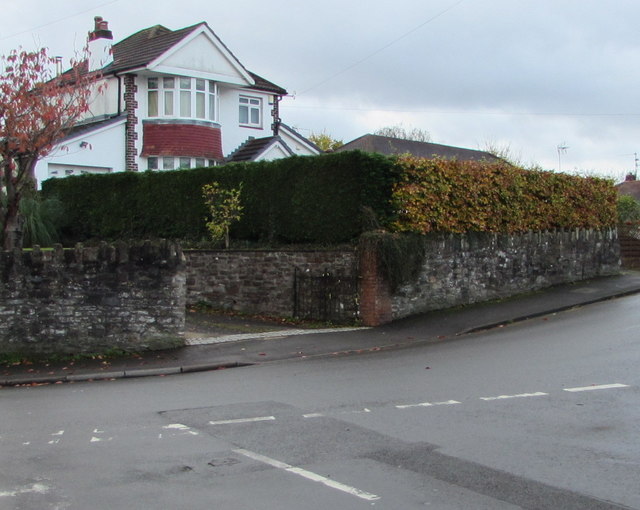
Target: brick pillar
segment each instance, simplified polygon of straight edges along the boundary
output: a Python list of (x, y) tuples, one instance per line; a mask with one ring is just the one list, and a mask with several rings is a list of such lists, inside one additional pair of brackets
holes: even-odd
[(377, 326), (391, 322), (392, 318), (391, 294), (388, 282), (380, 270), (379, 258), (376, 243), (363, 243), (361, 240), (359, 248), (360, 290), (360, 316), (365, 326)]
[(137, 87), (135, 81), (136, 75), (132, 74), (128, 74), (124, 76), (124, 97), (126, 117), (125, 133), (126, 141), (125, 139), (126, 146), (125, 150), (126, 166), (126, 171), (138, 171), (136, 143), (138, 139), (137, 125), (138, 121), (136, 114), (138, 103), (136, 99)]

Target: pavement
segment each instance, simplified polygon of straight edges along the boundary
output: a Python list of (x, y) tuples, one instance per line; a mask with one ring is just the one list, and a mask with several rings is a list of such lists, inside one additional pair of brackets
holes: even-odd
[(97, 356), (93, 358), (42, 363), (23, 362), (0, 366), (0, 386), (32, 386), (151, 376), (167, 376), (175, 374), (233, 368), (277, 361), (321, 357), (342, 356), (409, 347), (426, 343), (445, 341), (459, 336), (619, 297), (640, 293), (640, 272), (624, 270), (621, 274), (557, 286), (503, 300), (494, 301), (417, 315), (375, 328), (320, 328), (255, 317), (234, 316), (192, 309), (188, 310), (185, 336), (186, 346), (176, 349), (135, 354), (116, 358), (106, 358)]

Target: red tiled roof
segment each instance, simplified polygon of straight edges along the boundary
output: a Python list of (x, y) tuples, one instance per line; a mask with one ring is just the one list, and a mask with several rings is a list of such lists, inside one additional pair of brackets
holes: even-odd
[(219, 160), (223, 158), (220, 128), (184, 123), (169, 124), (143, 123), (143, 145), (142, 156), (177, 156), (200, 157)]

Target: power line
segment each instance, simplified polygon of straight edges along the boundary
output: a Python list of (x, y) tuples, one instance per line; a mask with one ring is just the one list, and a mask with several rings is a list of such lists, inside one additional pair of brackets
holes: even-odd
[(464, 2), (466, 0), (460, 0), (449, 7), (428, 19), (412, 29), (393, 40), (357, 61), (331, 75), (322, 81), (317, 83), (314, 85), (303, 90), (300, 94), (304, 94), (309, 91), (314, 89), (328, 82), (338, 76), (350, 70), (393, 45), (417, 31), (427, 24), (435, 20)]
[(50, 21), (41, 25), (18, 32), (5, 36), (0, 37), (0, 41), (6, 40), (26, 33), (30, 33), (40, 29), (80, 15), (89, 12), (93, 11), (96, 9), (119, 2), (121, 0), (111, 0), (82, 11), (71, 14), (67, 16)]
[(386, 108), (341, 107), (328, 105), (316, 106), (293, 105), (291, 104), (281, 103), (281, 108), (320, 110), (354, 111), (369, 112), (413, 113), (420, 113), (438, 115), (465, 115), (488, 116), (544, 116), (567, 117), (635, 117), (640, 116), (640, 113), (600, 112), (583, 112), (579, 113), (567, 112), (541, 112), (507, 111), (489, 111), (467, 110), (441, 110), (419, 109)]

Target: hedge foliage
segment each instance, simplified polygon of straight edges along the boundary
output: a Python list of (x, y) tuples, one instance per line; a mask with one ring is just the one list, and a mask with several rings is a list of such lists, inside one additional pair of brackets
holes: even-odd
[(343, 243), (357, 238), (363, 231), (384, 228), (391, 231), (415, 233), (485, 231), (506, 233), (564, 228), (601, 228), (616, 224), (616, 191), (609, 180), (518, 168), (505, 163), (493, 163), (419, 159), (407, 156), (391, 158), (375, 154), (352, 151), (312, 157), (292, 157), (271, 162), (237, 163), (218, 167), (165, 172), (119, 173), (104, 175), (89, 175), (49, 180), (42, 184), (45, 197), (56, 197), (66, 206), (66, 215), (62, 230), (66, 244), (96, 238), (108, 240), (163, 237), (190, 241), (206, 238), (206, 210), (201, 187), (214, 181), (228, 189), (242, 187), (242, 219), (232, 227), (231, 238), (276, 243)]
[(62, 229), (66, 243), (96, 238), (104, 239), (161, 237), (170, 239), (199, 240), (208, 237), (204, 222), (207, 212), (202, 195), (202, 186), (215, 181), (226, 188), (238, 188), (242, 182), (242, 219), (232, 227), (232, 238), (260, 241), (295, 243), (341, 243), (356, 238), (363, 230), (363, 209), (371, 212), (382, 224), (388, 224), (393, 216), (391, 197), (393, 185), (397, 180), (397, 168), (392, 160), (383, 156), (355, 151), (311, 157), (293, 157), (270, 162), (236, 163), (218, 167), (162, 172), (128, 172), (103, 175), (87, 175), (49, 180), (43, 183), (43, 195), (57, 197), (66, 205), (67, 213)]
[(393, 231), (419, 233), (440, 232), (461, 233), (473, 231), (510, 233), (564, 229), (613, 227), (616, 223), (616, 209), (617, 193), (611, 180), (595, 177), (582, 177), (548, 171), (528, 170), (513, 166), (505, 162), (494, 163), (473, 161), (427, 160), (403, 155), (397, 160), (401, 176), (393, 191), (394, 208), (398, 211), (398, 216), (391, 226)]

